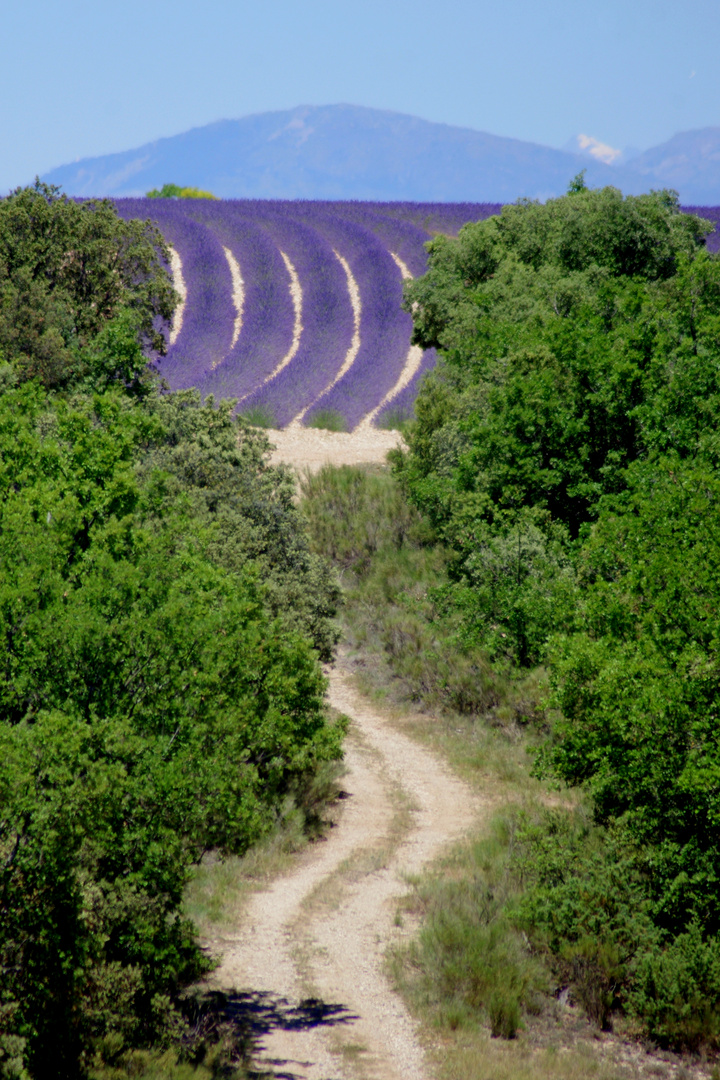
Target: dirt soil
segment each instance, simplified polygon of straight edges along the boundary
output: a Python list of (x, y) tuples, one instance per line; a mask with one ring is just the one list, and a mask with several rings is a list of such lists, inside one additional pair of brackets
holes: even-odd
[(327, 431), (323, 429), (307, 428), (294, 423), (282, 430), (268, 430), (267, 434), (274, 447), (270, 460), (273, 465), (282, 462), (290, 463), (299, 470), (306, 468), (314, 472), (319, 470), (324, 464), (351, 465), (384, 463), (388, 451), (404, 443), (399, 432), (360, 426), (351, 433)]
[(395, 901), (408, 891), (407, 876), (417, 874), (442, 848), (468, 831), (482, 804), (432, 753), (390, 726), (353, 688), (346, 673), (330, 671), (330, 704), (353, 718), (346, 749), (343, 808), (340, 820), (325, 839), (300, 856), (294, 870), (251, 899), (238, 934), (211, 943), (224, 958), (213, 976), (213, 985), (226, 990), (250, 987), (263, 1033), (257, 1067), (285, 1080), (426, 1080), (430, 1075), (415, 1023), (386, 978), (384, 952), (407, 935), (412, 928), (395, 924)]

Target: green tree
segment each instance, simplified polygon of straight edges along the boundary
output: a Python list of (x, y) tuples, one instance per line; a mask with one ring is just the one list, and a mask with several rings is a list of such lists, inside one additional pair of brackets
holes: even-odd
[[(282, 589), (301, 591), (291, 578), (307, 571), (302, 546), (291, 535), (301, 524), (284, 490), (287, 478), (264, 466), (262, 436), (242, 435), (227, 408), (217, 411), (190, 395), (152, 398), (140, 405), (116, 389), (91, 397), (53, 398), (32, 382), (6, 389), (0, 398), (0, 879), (0, 1075), (11, 1076), (19, 1060), (34, 1078), (82, 1076), (94, 1062), (111, 1063), (130, 1047), (154, 1045), (182, 1029), (177, 992), (204, 967), (191, 929), (178, 914), (189, 867), (209, 848), (240, 853), (272, 827), (294, 793), (299, 799), (321, 763), (338, 758), (343, 725), (329, 726), (323, 707), (324, 679), (309, 637), (310, 624), (328, 647), (321, 616), (276, 614)], [(235, 503), (224, 516), (216, 504), (235, 493)], [(268, 570), (275, 574), (275, 592), (261, 580)], [(259, 518), (245, 519), (249, 506), (260, 507)]]
[[(701, 441), (709, 450), (720, 415), (718, 328), (720, 308), (720, 263), (702, 247), (709, 224), (679, 211), (676, 197), (668, 192), (626, 198), (610, 187), (601, 191), (579, 190), (543, 205), (524, 201), (483, 222), (464, 226), (457, 239), (438, 237), (429, 244), (429, 273), (406, 286), (406, 307), (413, 312), (415, 342), (441, 348), (441, 362), (422, 387), (408, 434), (409, 454), (396, 457), (396, 469), (414, 503), (426, 512), (456, 555), (454, 569), (468, 616), (475, 625), (499, 625), (517, 662), (537, 661), (549, 624), (543, 610), (567, 626), (567, 591), (562, 578), (558, 596), (549, 574), (547, 603), (519, 594), (505, 616), (496, 617), (487, 589), (477, 578), (478, 553), (491, 535), (495, 546), (529, 519), (544, 535), (544, 566), (559, 558), (567, 565), (573, 541), (596, 515), (600, 497), (623, 488), (627, 465), (653, 451), (695, 455)], [(536, 606), (539, 622), (526, 630), (536, 644), (524, 646), (510, 625), (519, 606), (527, 612)]]
[(59, 189), (36, 181), (33, 187), (18, 188), (0, 202), (0, 353), (23, 378), (38, 378), (47, 386), (73, 385), (88, 375), (94, 353), (108, 344), (95, 345), (95, 339), (115, 319), (133, 320), (135, 335), (142, 349), (166, 350), (164, 336), (157, 323), (170, 320), (178, 299), (162, 262), (170, 257), (161, 233), (148, 221), (123, 221), (109, 200), (78, 202), (61, 195)]
[(554, 700), (560, 712), (547, 758), (556, 774), (569, 783), (588, 785), (599, 822), (621, 822), (637, 844), (652, 850), (656, 922), (675, 932), (685, 931), (695, 918), (708, 934), (720, 932), (720, 912), (716, 884), (720, 876), (720, 784), (720, 744), (717, 727), (720, 624), (716, 599), (720, 596), (719, 479), (716, 471), (701, 463), (670, 457), (655, 463), (639, 463), (630, 472), (627, 492), (603, 503), (601, 515), (582, 551), (579, 570), (582, 593), (582, 632), (555, 643), (553, 668)]
[(146, 193), (146, 197), (151, 198), (192, 198), (215, 199), (218, 198), (210, 192), (191, 186), (181, 187), (175, 184), (170, 183), (163, 185), (161, 189), (152, 189)]

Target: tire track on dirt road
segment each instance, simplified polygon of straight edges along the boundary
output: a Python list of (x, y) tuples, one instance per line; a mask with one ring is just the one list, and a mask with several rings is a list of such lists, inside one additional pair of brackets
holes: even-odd
[(288, 1080), (429, 1080), (430, 1075), (414, 1021), (386, 979), (384, 958), (387, 948), (408, 933), (395, 924), (396, 901), (407, 892), (406, 876), (416, 874), (442, 850), (468, 831), (482, 806), (479, 800), (434, 754), (393, 727), (352, 685), (346, 673), (336, 669), (330, 673), (329, 703), (352, 718), (346, 753), (348, 771), (343, 781), (347, 794), (339, 822), (324, 841), (309, 847), (291, 871), (251, 898), (237, 934), (218, 942), (223, 960), (212, 976), (212, 986), (251, 993), (273, 1019), (265, 1026), (256, 1067)]

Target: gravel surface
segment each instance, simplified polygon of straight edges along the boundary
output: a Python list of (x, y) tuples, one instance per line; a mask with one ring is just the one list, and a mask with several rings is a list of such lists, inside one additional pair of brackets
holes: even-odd
[(266, 1023), (258, 1066), (273, 1076), (289, 1080), (427, 1080), (430, 1076), (415, 1023), (386, 978), (384, 956), (389, 945), (406, 937), (409, 929), (395, 922), (396, 901), (407, 892), (406, 876), (416, 874), (448, 844), (465, 834), (481, 808), (478, 800), (435, 755), (392, 727), (365, 698), (357, 693), (341, 669), (330, 672), (329, 703), (353, 719), (346, 752), (347, 775), (342, 779), (346, 794), (340, 820), (325, 839), (302, 854), (292, 871), (252, 897), (236, 935), (215, 943), (222, 953), (222, 963), (213, 975), (213, 985), (253, 995), (271, 1021)]
[(299, 470), (308, 469), (313, 472), (317, 471), (324, 465), (330, 463), (336, 465), (383, 464), (389, 450), (403, 445), (402, 437), (398, 431), (384, 430), (361, 426), (351, 433), (327, 431), (323, 429), (307, 428), (293, 422), (282, 430), (268, 430), (267, 435), (275, 448), (270, 457), (271, 464), (283, 462), (291, 464)]

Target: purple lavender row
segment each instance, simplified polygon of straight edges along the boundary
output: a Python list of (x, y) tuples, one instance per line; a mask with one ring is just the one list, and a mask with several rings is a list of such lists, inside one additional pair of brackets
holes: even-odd
[(188, 213), (207, 224), (237, 260), (243, 280), (242, 324), (237, 341), (215, 369), (206, 373), (198, 385), (204, 396), (211, 393), (219, 398), (245, 397), (267, 378), (290, 348), (293, 334), (294, 312), (289, 290), (288, 274), (277, 244), (261, 222), (239, 213), (234, 203), (227, 201), (188, 200)]
[(424, 351), (420, 366), (410, 382), (390, 401), (380, 410), (375, 420), (375, 427), (386, 427), (390, 418), (402, 421), (412, 419), (414, 415), (414, 404), (418, 394), (422, 380), (428, 372), (434, 368), (437, 362), (437, 354), (435, 349), (429, 349)]
[(443, 233), (455, 235), (464, 224), (482, 220), (501, 212), (502, 204), (488, 203), (414, 203), (410, 202), (394, 203), (375, 202), (366, 204), (370, 208), (398, 220), (410, 222), (427, 233), (428, 237), (438, 233)]
[(302, 290), (302, 333), (297, 353), (287, 367), (243, 402), (240, 409), (263, 407), (270, 412), (278, 426), (284, 426), (320, 395), (339, 369), (351, 344), (354, 320), (345, 273), (327, 240), (317, 231), (302, 223), (281, 204), (272, 211), (249, 210), (254, 220), (260, 222), (274, 241), (287, 255), (296, 270)]
[(358, 201), (336, 202), (323, 201), (309, 202), (289, 202), (285, 204), (304, 220), (316, 224), (325, 218), (341, 218), (353, 222), (374, 233), (381, 239), (388, 250), (394, 252), (405, 262), (413, 276), (418, 276), (426, 272), (427, 266), (427, 254), (424, 246), (429, 238), (427, 233), (413, 224), (383, 213), (373, 208), (373, 204)]
[(402, 370), (409, 346), (412, 323), (411, 317), (401, 309), (402, 295), (402, 282), (398, 269), (387, 250), (374, 234), (347, 219), (318, 214), (317, 225), (335, 249), (347, 260), (358, 286), (361, 301), (360, 346), (355, 362), (333, 388), (317, 400), (307, 416), (308, 423), (319, 410), (335, 410), (343, 416), (350, 431), (354, 428), (394, 385)]
[(119, 213), (124, 217), (137, 216), (154, 219), (165, 238), (178, 251), (182, 264), (182, 272), (187, 291), (181, 329), (176, 341), (169, 347), (166, 357), (158, 359), (158, 368), (174, 391), (198, 386), (206, 372), (223, 359), (231, 345), (235, 314), (232, 302), (232, 279), (222, 246), (214, 232), (190, 217), (186, 207), (172, 200), (148, 199), (126, 200), (116, 200)]
[(389, 250), (397, 255), (405, 264), (413, 277), (423, 276), (427, 269), (427, 253), (425, 247), (428, 238), (424, 231), (413, 224), (381, 213), (365, 210), (358, 217), (359, 222), (372, 230), (385, 244)]
[[(352, 368), (330, 393), (317, 400), (307, 419), (320, 409), (334, 409), (343, 415), (351, 428), (392, 388), (404, 365), (410, 340), (411, 318), (400, 310), (401, 290), (400, 273), (386, 250), (367, 229), (356, 227), (336, 215), (339, 209), (345, 214), (348, 204), (326, 203), (253, 201), (236, 204), (256, 221), (269, 216), (286, 223), (299, 218), (313, 223), (338, 248), (352, 247), (359, 253), (368, 248), (374, 249), (375, 269), (365, 276), (361, 268), (355, 276), (360, 289), (363, 314), (361, 321), (361, 347)], [(317, 350), (304, 330), (303, 337), (313, 381), (313, 395), (307, 395), (306, 366), (299, 354), (278, 378), (243, 402), (243, 406), (264, 405), (274, 413), (278, 423), (285, 423), (310, 402), (330, 379), (316, 380), (315, 375), (321, 369)], [(416, 262), (425, 255), (421, 247), (422, 235), (415, 228), (405, 229), (394, 234), (404, 231), (405, 251)], [(345, 355), (337, 356), (337, 342), (328, 341), (328, 356), (333, 358), (332, 369), (337, 370)], [(357, 254), (342, 250), (354, 271)], [(415, 246), (415, 252), (406, 250), (408, 235)], [(379, 284), (381, 297), (372, 297)], [(306, 298), (303, 310), (307, 312), (310, 298)], [(384, 267), (379, 277), (377, 271), (377, 263)], [(371, 214), (372, 223), (377, 224), (377, 215)], [(388, 303), (394, 291), (398, 295)]]

